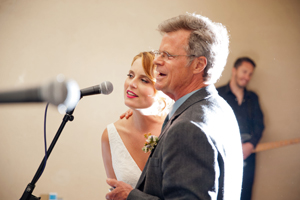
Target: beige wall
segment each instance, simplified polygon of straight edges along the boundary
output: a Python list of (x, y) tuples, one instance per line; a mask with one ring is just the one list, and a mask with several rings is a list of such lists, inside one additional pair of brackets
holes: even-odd
[[(102, 132), (108, 123), (114, 122), (126, 108), (123, 104), (123, 82), (133, 57), (140, 51), (158, 49), (161, 37), (156, 30), (158, 23), (166, 19), (188, 11), (204, 15), (227, 26), (231, 36), (230, 53), (224, 73), (217, 86), (224, 84), (229, 80), (233, 63), (238, 56), (250, 56), (257, 62), (257, 68), (249, 88), (258, 93), (265, 118), (266, 128), (261, 142), (275, 141), (299, 137), (300, 107), (298, 102), (300, 97), (299, 61), (300, 27), (299, 1), (285, 0), (254, 1), (218, 0), (207, 1), (199, 0), (158, 0), (148, 1), (128, 0), (124, 1), (76, 0), (30, 0), (24, 1), (0, 0), (0, 89), (12, 89), (37, 85), (52, 79), (58, 74), (62, 73), (68, 78), (75, 79), (81, 88), (92, 86), (109, 79), (114, 85), (114, 92), (109, 96), (100, 95), (83, 98), (78, 104), (74, 113), (75, 120), (67, 124), (50, 157), (44, 173), (37, 183), (33, 194), (37, 196), (43, 193), (56, 192), (66, 200), (77, 199), (103, 199), (108, 189), (105, 180), (106, 176), (102, 162), (100, 140)], [(43, 157), (43, 119), (45, 104), (30, 104), (0, 105), (0, 199), (10, 200), (20, 198), (26, 186), (32, 179)], [(253, 199), (258, 200), (294, 200), (299, 199), (300, 171), (300, 143), (259, 153)], [(58, 129), (63, 117), (54, 106), (49, 106), (47, 122), (47, 138), (49, 144)]]

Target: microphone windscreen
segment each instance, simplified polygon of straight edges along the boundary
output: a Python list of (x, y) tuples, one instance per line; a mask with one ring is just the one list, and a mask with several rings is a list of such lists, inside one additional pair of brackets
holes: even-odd
[(76, 106), (80, 98), (80, 92), (79, 87), (76, 81), (72, 80), (65, 80), (65, 78), (61, 75), (59, 75), (55, 80), (49, 83), (42, 86), (41, 89), (41, 96), (43, 100), (52, 104), (58, 106), (59, 112), (63, 113), (65, 110), (69, 111), (73, 110)]
[(101, 94), (105, 94), (106, 95), (110, 94), (113, 90), (113, 84), (111, 82), (107, 81), (103, 82), (100, 84), (100, 86)]

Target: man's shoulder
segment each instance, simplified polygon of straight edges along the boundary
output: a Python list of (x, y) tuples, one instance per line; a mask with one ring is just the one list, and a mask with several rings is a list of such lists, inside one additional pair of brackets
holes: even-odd
[(222, 91), (227, 89), (227, 83), (226, 85), (220, 86), (216, 88), (218, 91)]
[(223, 97), (229, 92), (227, 91), (230, 91), (229, 87), (228, 89), (228, 84), (215, 88), (217, 89), (219, 95)]
[(254, 99), (258, 99), (258, 95), (253, 91), (249, 90), (247, 90), (247, 94), (249, 98)]
[(221, 94), (214, 94), (202, 100), (197, 101), (193, 104), (188, 107), (185, 111), (185, 113), (189, 113), (186, 115), (190, 115), (193, 116), (198, 114), (199, 115), (203, 117), (204, 116), (209, 116), (214, 113), (219, 112), (222, 110), (222, 112), (226, 112), (230, 107), (231, 110), (231, 108), (227, 102)]

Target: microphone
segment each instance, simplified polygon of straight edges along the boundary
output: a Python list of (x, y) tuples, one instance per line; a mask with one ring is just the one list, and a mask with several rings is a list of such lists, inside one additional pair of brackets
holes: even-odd
[(55, 80), (37, 87), (22, 89), (11, 91), (0, 92), (0, 103), (18, 103), (41, 102), (48, 102), (53, 105), (58, 106), (60, 113), (63, 109), (69, 111), (75, 108), (80, 98), (80, 92), (78, 84), (72, 80), (65, 81), (63, 75), (59, 75)]
[(113, 86), (111, 82), (107, 81), (103, 82), (99, 85), (98, 85), (83, 89), (80, 90), (80, 98), (84, 97), (85, 96), (93, 95), (98, 94), (102, 94), (106, 95), (110, 94), (113, 90)]

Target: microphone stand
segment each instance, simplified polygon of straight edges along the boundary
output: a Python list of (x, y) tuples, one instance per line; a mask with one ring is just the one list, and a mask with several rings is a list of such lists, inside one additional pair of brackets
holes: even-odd
[(28, 184), (20, 200), (38, 200), (42, 198), (40, 197), (35, 197), (32, 193), (35, 187), (35, 185), (38, 180), (43, 172), (43, 171), (45, 167), (45, 163), (49, 157), (60, 135), (64, 127), (68, 121), (73, 121), (74, 117), (73, 116), (74, 108), (73, 110), (66, 113), (60, 126), (57, 132), (48, 149), (46, 154), (43, 159), (34, 177), (31, 182), (31, 183)]

